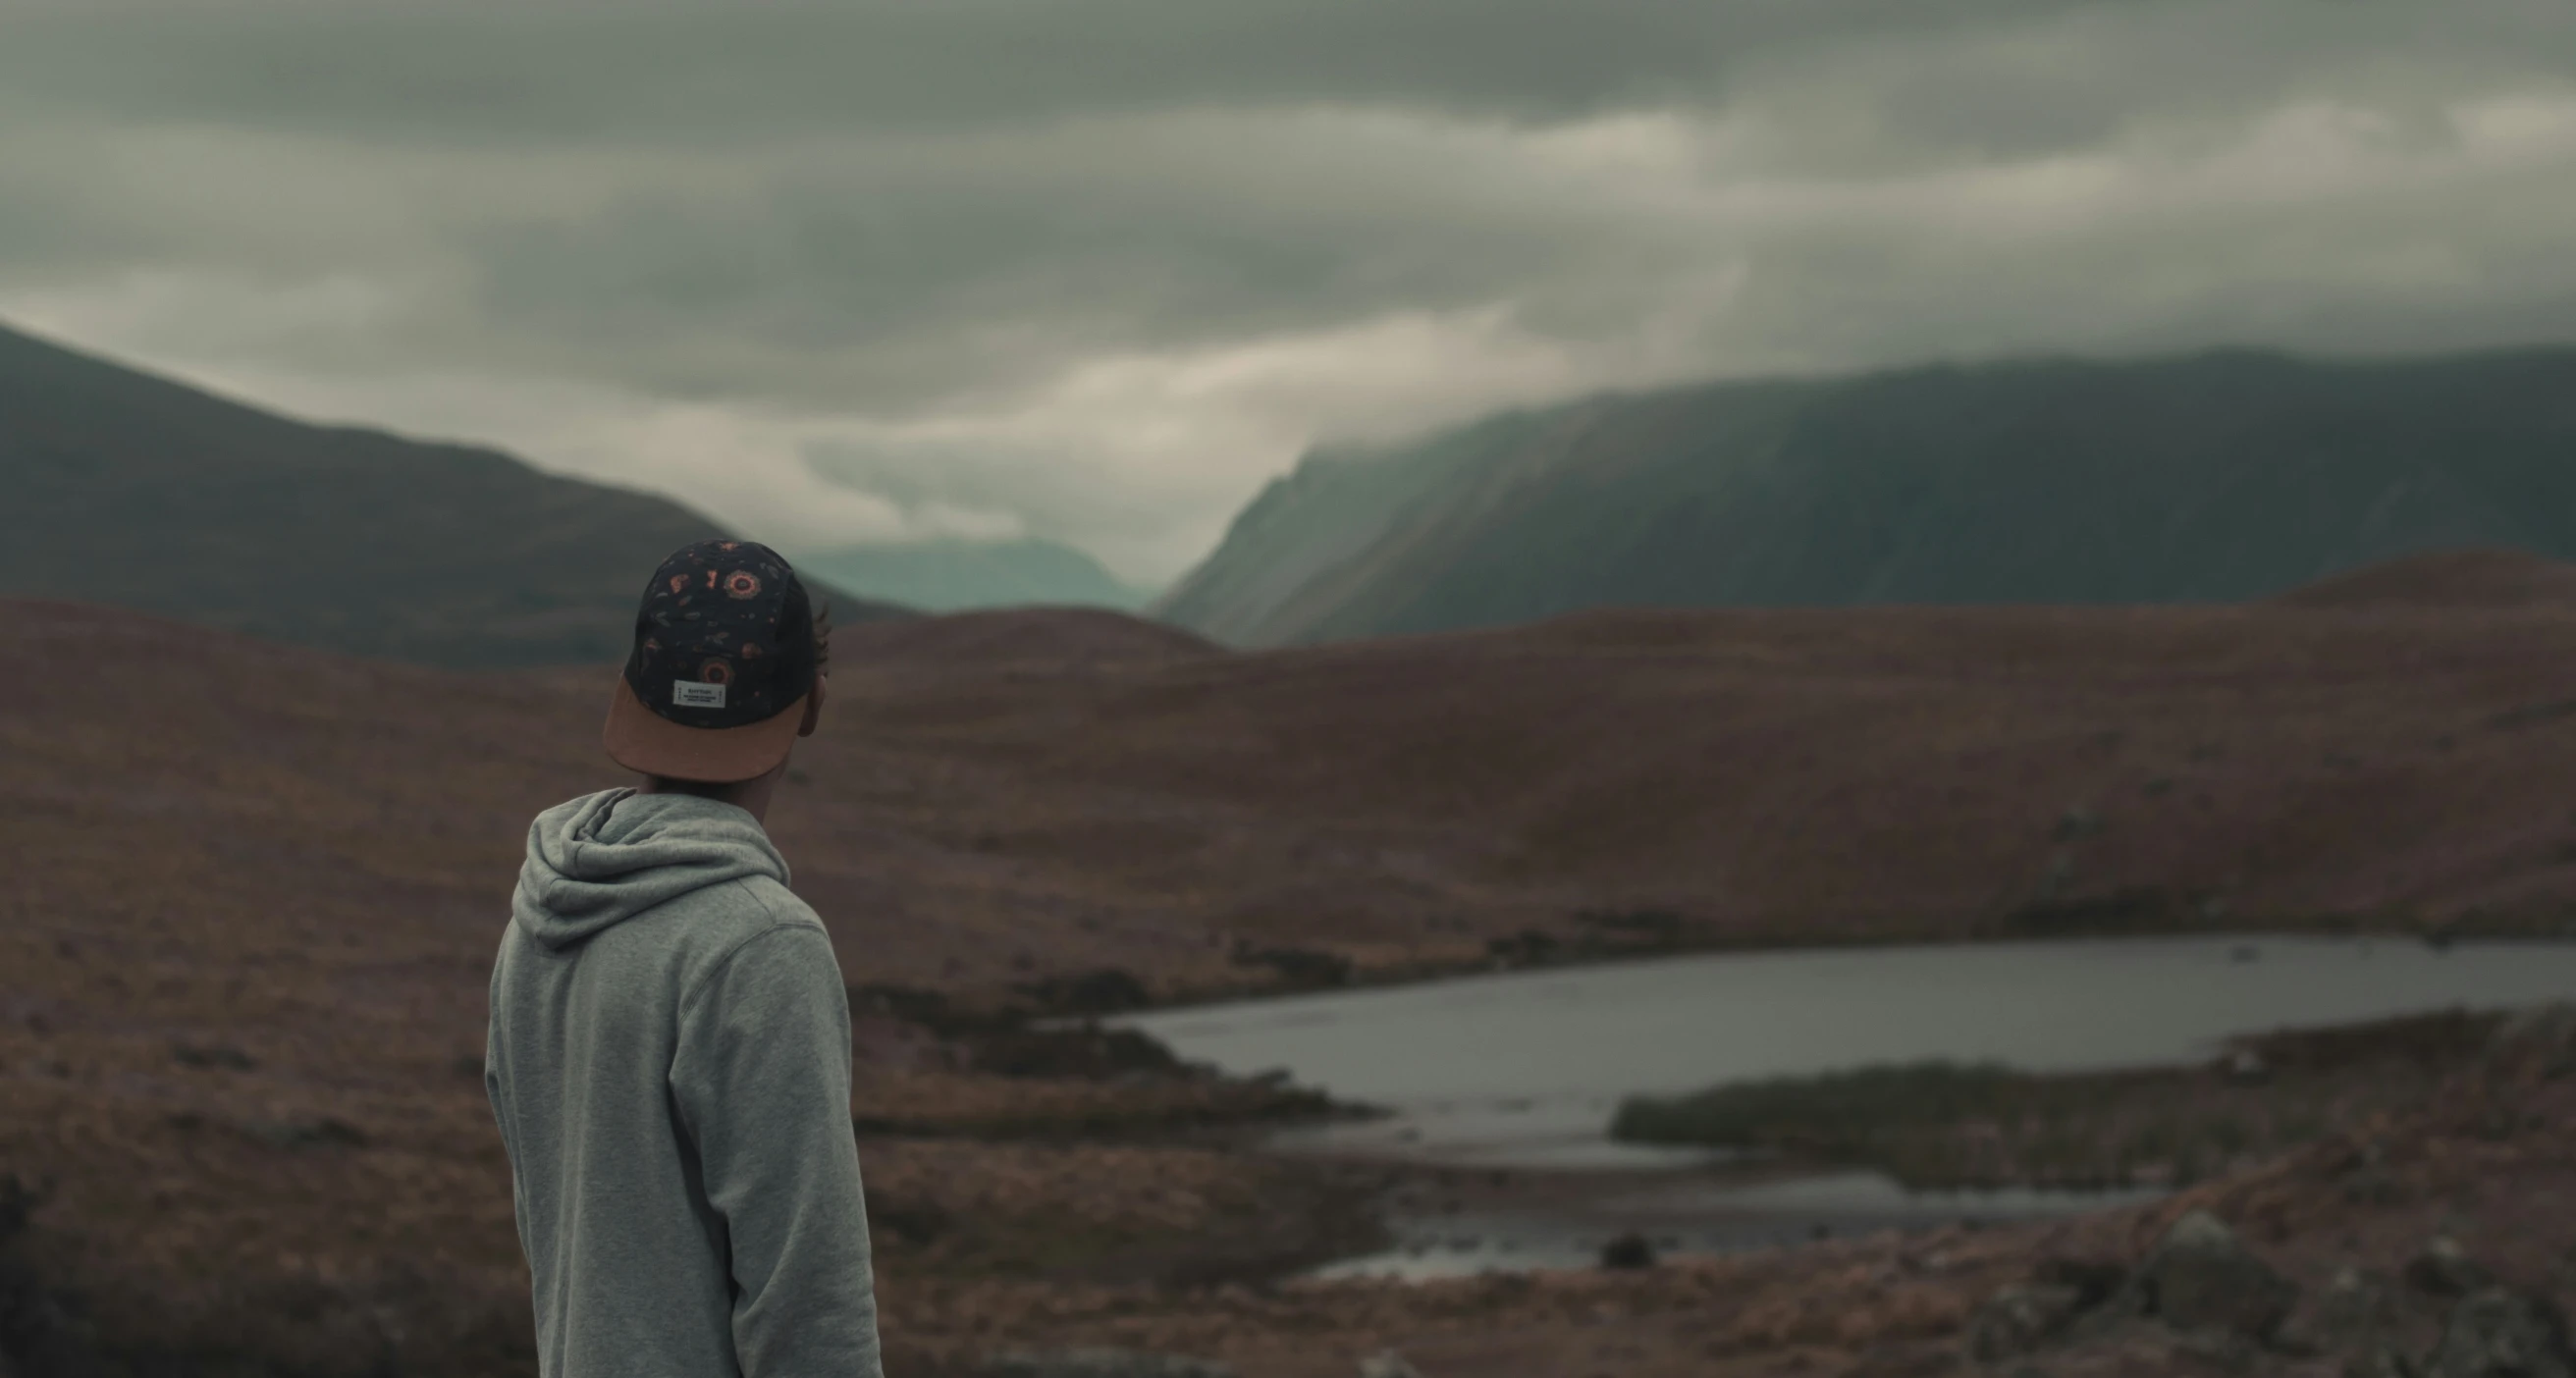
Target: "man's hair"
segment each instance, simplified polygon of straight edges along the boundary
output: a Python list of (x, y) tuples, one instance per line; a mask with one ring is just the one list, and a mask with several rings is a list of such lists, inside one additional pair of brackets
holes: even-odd
[(830, 610), (828, 596), (813, 599), (812, 624), (814, 672), (819, 676), (828, 673), (830, 627)]

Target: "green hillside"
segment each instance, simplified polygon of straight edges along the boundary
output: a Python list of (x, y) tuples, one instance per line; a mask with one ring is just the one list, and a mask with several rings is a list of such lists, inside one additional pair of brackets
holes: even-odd
[(1599, 605), (1836, 605), (1898, 603), (2238, 601), (2416, 550), (2489, 545), (2576, 558), (2576, 348), (2399, 361), (2321, 362), (2240, 350), (2138, 363), (2051, 361), (1921, 368), (1845, 379), (1723, 383), (1588, 401), (1502, 417), (1369, 455), (1317, 454), (1259, 497), (1210, 559), (1156, 606), (1160, 616), (1226, 642), (1267, 645), (1511, 623)]

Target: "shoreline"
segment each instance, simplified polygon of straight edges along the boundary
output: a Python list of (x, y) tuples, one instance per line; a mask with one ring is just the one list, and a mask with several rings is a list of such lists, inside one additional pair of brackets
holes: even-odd
[[(1258, 1143), (1272, 1125), (1236, 1119), (1129, 1139), (872, 1137), (865, 1151), (874, 1220), (884, 1232), (890, 1347), (908, 1353), (1003, 1334), (1035, 1344), (1108, 1343), (1229, 1358), (1247, 1378), (1301, 1378), (1307, 1371), (1260, 1356), (1300, 1352), (1285, 1336), (1306, 1336), (1337, 1353), (1370, 1352), (1408, 1334), (1442, 1354), (1453, 1317), (1519, 1318), (1544, 1329), (1562, 1320), (1534, 1299), (1567, 1296), (1622, 1310), (1680, 1305), (1704, 1277), (1762, 1292), (1792, 1283), (1848, 1306), (1873, 1293), (1815, 1272), (1837, 1258), (1959, 1257), (1967, 1242), (2018, 1259), (2019, 1240), (2095, 1231), (2167, 1210), (2168, 1204), (2115, 1205), (2060, 1220), (1961, 1230), (1938, 1222), (1816, 1242), (1786, 1239), (1758, 1256), (1677, 1251), (1653, 1269), (1606, 1269), (1576, 1260), (1499, 1277), (1442, 1281), (1314, 1280), (1314, 1270), (1400, 1244), (1402, 1232), (1362, 1218), (1407, 1185), (1461, 1188), (1460, 1207), (1567, 1199), (1601, 1186), (1599, 1175), (1512, 1171), (1471, 1199), (1467, 1172), (1380, 1164), (1282, 1164)], [(326, 1316), (358, 1326), (371, 1307), (389, 1307), (425, 1333), (516, 1334), (525, 1274), (499, 1252), (483, 1271), (428, 1291), (365, 1266), (385, 1245), (348, 1239), (340, 1225), (308, 1209), (305, 1223), (321, 1229), (281, 1276), (256, 1263), (240, 1275), (169, 1274), (185, 1257), (152, 1240), (148, 1215), (119, 1230), (98, 1210), (59, 1215), (50, 1202), (35, 1212), (42, 1277), (92, 1296), (103, 1324), (178, 1347), (229, 1333), (239, 1347), (297, 1354), (306, 1323), (264, 1301), (291, 1284), (309, 1289)], [(358, 1202), (392, 1142), (383, 1114), (352, 1113), (360, 1140), (285, 1148), (245, 1136), (196, 1136), (187, 1152), (223, 1181), (272, 1180), (292, 1163), (298, 1196)], [(981, 1077), (926, 1070), (915, 1089), (940, 1092), (968, 1120), (987, 1094), (1047, 1107), (1077, 1123), (1095, 1105), (1172, 1092), (1184, 1082)], [(422, 1215), (433, 1239), (509, 1246), (507, 1217), (476, 1191), (477, 1220)], [(480, 1143), (480, 1090), (459, 1077), (451, 1099)], [(2306, 1163), (2351, 1136), (2379, 1132), (2361, 1126), (2274, 1160)], [(249, 1082), (254, 1072), (213, 1065), (191, 1074)], [(1961, 1282), (1973, 1291), (2006, 1280), (2002, 1272)], [(332, 1318), (321, 1334), (363, 1344)], [(1782, 1181), (1809, 1170), (1784, 1164), (1766, 1169)], [(85, 1196), (108, 1181), (93, 1172), (78, 1185)], [(1693, 1173), (1666, 1173), (1668, 1185), (1691, 1187)], [(2206, 1199), (2206, 1186), (2171, 1199)]]
[[(970, 1001), (980, 994), (1004, 1010), (1017, 1003), (1032, 1021), (1094, 1021), (1109, 1027), (1121, 1020), (1272, 1000), (1403, 989), (1475, 977), (1591, 970), (1680, 958), (1903, 948), (1938, 948), (2150, 938), (2333, 938), (2420, 944), (2436, 951), (2458, 944), (2505, 941), (2576, 943), (2576, 920), (2494, 917), (2476, 922), (2402, 921), (2391, 925), (2383, 915), (2336, 914), (2264, 918), (2227, 913), (2203, 923), (2138, 922), (2051, 932), (1989, 927), (1963, 932), (1937, 925), (1893, 930), (1717, 934), (1709, 938), (1655, 946), (1570, 944), (1544, 950), (1549, 956), (1471, 956), (1365, 965), (1353, 962), (1345, 978), (1328, 983), (1258, 982), (1190, 984), (1163, 995), (1107, 1009), (1052, 1007), (1017, 985), (1002, 993), (964, 989)], [(1102, 968), (1084, 975), (1129, 977), (1121, 968)]]
[[(1687, 1242), (1737, 1230), (1747, 1212), (1773, 1219), (1772, 1239), (1884, 1226), (1911, 1232), (1953, 1224), (2090, 1212), (2159, 1198), (2289, 1152), (2381, 1113), (2404, 1111), (2465, 1065), (2511, 1017), (2506, 1008), (2440, 1007), (2420, 1012), (2253, 1030), (2225, 1037), (2215, 1058), (2181, 1058), (2104, 1071), (2000, 1073), (2008, 1118), (1975, 1097), (1882, 1145), (1863, 1135), (1820, 1139), (1796, 1121), (1804, 1091), (1792, 1085), (1785, 1130), (1738, 1142), (1687, 1135), (1623, 1139), (1605, 1125), (1601, 1142), (1710, 1152), (1710, 1161), (1569, 1166), (1499, 1154), (1489, 1159), (1330, 1135), (1333, 1124), (1403, 1116), (1396, 1110), (1363, 1117), (1338, 1101), (1339, 1115), (1234, 1127), (1227, 1150), (1259, 1159), (1347, 1165), (1384, 1174), (1389, 1185), (1377, 1206), (1399, 1246), (1443, 1236), (1454, 1254), (1476, 1254), (1484, 1236), (1554, 1232), (1556, 1266), (1590, 1266), (1585, 1256), (1617, 1234), (1639, 1234), (1666, 1250), (1708, 1252)], [(2242, 933), (2192, 935), (2260, 942), (2324, 934)], [(1767, 1186), (1808, 1200), (1754, 1201)], [(1510, 1269), (1534, 1266), (1481, 1255), (1483, 1263)], [(1387, 1259), (1384, 1249), (1342, 1263)], [(1581, 1235), (1585, 1241), (1571, 1254), (1561, 1241)], [(1440, 1216), (1465, 1217), (1464, 1227), (1444, 1226)], [(1832, 1083), (1833, 1074), (1785, 1081)]]

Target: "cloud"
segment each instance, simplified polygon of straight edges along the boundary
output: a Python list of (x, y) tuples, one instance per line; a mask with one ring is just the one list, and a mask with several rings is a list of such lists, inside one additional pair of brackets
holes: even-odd
[(943, 535), (1047, 535), (1086, 545), (1131, 579), (1167, 579), (1205, 549), (1250, 492), (1318, 438), (1386, 436), (1508, 405), (1705, 375), (1858, 368), (1937, 357), (2269, 343), (2339, 351), (2416, 350), (2576, 335), (2576, 78), (2576, 14), (2560, 0), (2462, 0), (2433, 19), (2413, 0), (1860, 0), (1833, 5), (1625, 0), (1242, 0), (945, 0), (940, 4), (514, 0), (0, 0), (0, 315), (304, 411), (502, 443), (553, 467), (662, 489), (788, 546)]

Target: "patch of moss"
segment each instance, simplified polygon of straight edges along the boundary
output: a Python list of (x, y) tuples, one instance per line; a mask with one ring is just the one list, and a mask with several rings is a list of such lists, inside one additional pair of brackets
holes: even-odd
[(2038, 1075), (1995, 1065), (1931, 1061), (1732, 1084), (1681, 1097), (1631, 1097), (1613, 1119), (1612, 1137), (1630, 1142), (1721, 1147), (1881, 1170), (1912, 1187), (2181, 1185), (2325, 1135), (2370, 1114), (2405, 1107), (2485, 1046), (2496, 1021), (2492, 1015), (2448, 1011), (2351, 1027), (2277, 1032), (2236, 1041), (2222, 1057), (2206, 1065), (2118, 1072)]

